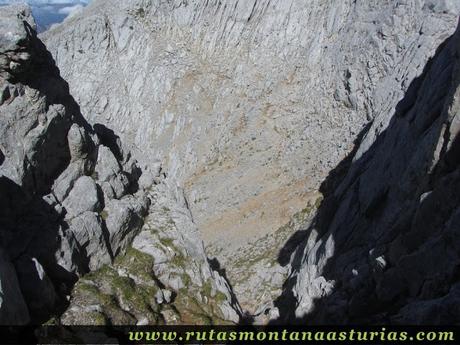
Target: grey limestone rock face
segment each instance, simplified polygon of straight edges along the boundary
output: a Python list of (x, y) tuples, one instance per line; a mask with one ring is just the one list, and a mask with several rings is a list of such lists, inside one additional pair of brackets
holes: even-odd
[(128, 196), (120, 200), (114, 199), (109, 201), (106, 205), (104, 211), (106, 214), (106, 224), (108, 232), (111, 249), (114, 255), (116, 255), (125, 250), (139, 232), (142, 227), (144, 218), (150, 205), (150, 202), (148, 198), (142, 198), (138, 199), (131, 196)]
[(100, 194), (98, 187), (96, 183), (91, 177), (87, 176), (82, 176), (76, 181), (67, 198), (63, 201), (63, 205), (67, 211), (67, 217), (70, 219), (83, 213), (88, 211), (93, 212), (99, 212), (102, 208), (102, 204), (100, 198)]
[[(61, 321), (67, 324), (103, 323), (108, 320), (120, 324), (137, 324), (186, 321), (193, 319), (202, 323), (201, 306), (195, 305), (195, 310), (185, 311), (186, 306), (197, 299), (209, 305), (206, 309), (210, 319), (217, 318), (223, 322), (238, 322), (237, 301), (231, 303), (230, 286), (218, 273), (211, 270), (183, 195), (176, 189), (163, 189), (163, 207), (180, 208), (176, 213), (178, 228), (170, 233), (177, 248), (165, 258), (175, 260), (165, 269), (170, 273), (164, 284), (176, 289), (174, 302), (171, 291), (159, 286), (154, 274), (165, 272), (153, 268), (152, 260), (157, 259), (157, 252), (146, 254), (131, 247), (137, 236), (144, 228), (144, 219), (149, 216), (150, 198), (156, 184), (162, 184), (161, 163), (156, 161), (143, 173), (129, 149), (123, 146), (120, 139), (109, 127), (98, 124), (91, 126), (85, 121), (46, 48), (36, 35), (29, 8), (17, 5), (0, 7), (0, 26), (9, 25), (0, 35), (0, 65), (2, 96), (0, 107), (1, 158), (0, 177), (0, 241), (2, 248), (0, 267), (1, 275), (0, 324), (12, 324), (41, 323), (70, 304)], [(163, 314), (154, 301), (156, 289), (162, 290)], [(179, 317), (173, 308), (166, 306), (172, 303), (180, 304), (184, 314)], [(103, 276), (102, 281), (92, 281), (92, 274)], [(111, 298), (116, 299), (116, 305), (104, 305)], [(172, 276), (174, 269), (182, 275)], [(133, 295), (139, 294), (139, 299), (132, 300)], [(104, 295), (112, 296), (108, 299), (99, 299)]]
[(27, 22), (31, 29), (35, 29), (35, 24), (30, 7), (19, 5), (14, 7), (10, 7), (2, 11), (1, 30), (3, 34), (0, 39), (0, 46), (2, 47), (1, 56), (1, 69), (6, 77), (12, 77), (17, 74), (26, 71), (30, 62), (30, 51), (27, 51), (27, 39), (29, 27), (23, 25), (23, 21)]
[[(105, 197), (96, 177), (95, 169), (99, 152), (105, 152), (101, 142), (111, 143), (111, 130), (97, 131), (84, 120), (75, 101), (69, 93), (68, 85), (62, 78), (49, 53), (34, 31), (35, 26), (29, 7), (21, 5), (0, 6), (0, 25), (5, 29), (0, 32), (0, 80), (2, 95), (0, 106), (1, 159), (0, 176), (0, 245), (2, 249), (0, 268), (1, 293), (0, 324), (11, 324), (42, 323), (65, 306), (70, 295), (71, 289), (80, 276), (112, 263), (113, 258), (109, 235), (117, 239), (116, 254), (123, 252), (140, 228), (149, 205), (142, 193), (133, 195), (139, 174), (136, 163), (127, 151), (117, 157), (116, 163), (120, 168), (111, 176), (114, 186), (114, 197), (125, 198), (112, 214), (122, 214), (117, 219), (122, 223), (118, 227), (106, 222), (101, 211), (111, 199)], [(122, 153), (118, 140), (116, 149)]]
[(110, 264), (112, 260), (111, 249), (107, 239), (109, 235), (105, 227), (105, 225), (100, 215), (93, 212), (85, 212), (71, 220), (70, 228), (74, 235), (76, 240), (81, 248), (83, 249), (88, 261), (88, 267), (91, 272), (100, 268), (104, 265)]
[(98, 181), (106, 182), (117, 175), (121, 170), (119, 163), (115, 157), (110, 149), (104, 146), (101, 146), (98, 151), (98, 156), (95, 171), (97, 175)]
[[(1, 150), (4, 156), (4, 161), (1, 167), (1, 173), (18, 184), (24, 185), (31, 194), (35, 192), (43, 193), (55, 175), (65, 165), (69, 158), (66, 136), (71, 123), (71, 114), (65, 114), (71, 110), (72, 104), (67, 92), (69, 87), (60, 80), (55, 67), (49, 60), (49, 53), (42, 47), (42, 43), (35, 37), (33, 32), (34, 24), (29, 8), (19, 5), (2, 8), (2, 25), (7, 25), (8, 29), (2, 30), (2, 44), (0, 48), (0, 67), (2, 98), (0, 111), (2, 118), (0, 127), (1, 137)], [(44, 94), (51, 90), (54, 96), (47, 99)], [(25, 82), (28, 78), (32, 83)], [(17, 67), (11, 69), (12, 64)], [(63, 104), (67, 104), (67, 110)], [(47, 85), (45, 80), (50, 81)]]
[[(262, 306), (280, 290), (269, 283), (273, 272), (275, 282), (287, 274), (289, 267), (280, 267), (275, 253), (272, 258), (263, 258), (250, 271), (238, 266), (242, 248), (254, 242), (255, 253), (263, 254), (257, 244), (272, 236), (305, 207), (331, 171), (351, 152), (359, 134), (367, 133), (356, 155), (356, 160), (374, 141), (374, 136), (388, 126), (389, 115), (409, 105), (397, 106), (411, 89), (412, 82), (423, 73), (424, 68), (441, 44), (455, 31), (459, 10), (456, 1), (435, 1), (411, 0), (398, 2), (366, 1), (225, 0), (221, 1), (132, 1), (114, 6), (112, 0), (95, 0), (79, 15), (45, 33), (43, 37), (89, 122), (111, 127), (142, 166), (150, 167), (153, 160), (161, 160), (164, 173), (182, 187), (193, 218), (205, 243), (222, 261), (230, 276), (243, 280), (235, 286), (244, 295), (240, 298), (253, 313), (260, 298)], [(312, 287), (319, 294), (329, 293), (333, 285), (319, 279)], [(141, 188), (147, 189), (155, 179), (147, 171), (141, 178)], [(265, 297), (253, 287), (264, 283), (270, 284)], [(370, 196), (379, 191), (365, 190), (370, 183), (364, 182), (360, 194)], [(325, 241), (328, 253), (334, 251), (332, 241)], [(311, 268), (310, 275), (316, 275), (316, 268)]]
[(84, 254), (80, 250), (79, 244), (75, 237), (74, 233), (69, 229), (64, 229), (60, 226), (57, 232), (56, 248), (55, 246), (53, 256), (56, 266), (50, 269), (50, 273), (58, 282), (62, 280), (69, 285), (75, 282), (77, 276), (85, 273), (85, 269), (83, 260), (86, 259)]
[[(194, 296), (209, 313), (219, 322), (226, 320), (238, 324), (242, 315), (242, 310), (233, 291), (225, 277), (221, 276), (220, 268), (209, 263), (199, 232), (191, 217), (190, 211), (183, 197), (183, 191), (175, 185), (174, 181), (166, 180), (156, 186), (150, 197), (154, 200), (142, 231), (133, 241), (133, 248), (152, 257), (154, 261), (153, 271), (158, 279), (165, 286), (180, 295), (183, 290), (188, 288), (190, 296)], [(202, 319), (194, 322), (202, 323)], [(192, 314), (197, 312), (192, 310)]]
[[(397, 232), (408, 228), (417, 204), (429, 205), (436, 194), (426, 194), (435, 187), (431, 171), (444, 153), (449, 166), (456, 160), (446, 153), (456, 141), (442, 142), (440, 112), (452, 102), (446, 99), (452, 62), (438, 51), (456, 29), (460, 7), (455, 0), (356, 1), (232, 0), (154, 2), (139, 0), (114, 4), (114, 0), (95, 0), (81, 13), (42, 35), (89, 122), (112, 128), (118, 138), (146, 170), (138, 186), (146, 192), (165, 177), (184, 192), (177, 202), (185, 205), (199, 233), (187, 232), (184, 248), (200, 254), (199, 235), (213, 252), (224, 257), (231, 276), (244, 279), (236, 286), (248, 303), (261, 300), (250, 308), (255, 312), (271, 310), (273, 318), (302, 319), (317, 312), (319, 303), (326, 303), (324, 320), (361, 320), (365, 312), (380, 318), (379, 307), (397, 298), (404, 304), (404, 294), (422, 289), (424, 297), (432, 283), (424, 280), (426, 275), (412, 269), (412, 282), (403, 283), (400, 264), (411, 268), (420, 257), (402, 258), (408, 239), (395, 240)], [(276, 245), (277, 231), (302, 211), (317, 190), (326, 196), (314, 219), (308, 219), (303, 229), (293, 229), (285, 247), (265, 251), (262, 244)], [(177, 257), (155, 247), (149, 234), (142, 231), (133, 243), (160, 261)], [(274, 306), (269, 300), (289, 270), (291, 274), (282, 296), (297, 303), (288, 307)], [(118, 179), (103, 187), (104, 194), (116, 199), (126, 185)], [(160, 264), (157, 273), (177, 288), (184, 282)], [(250, 292), (264, 283), (278, 286), (266, 296)], [(239, 267), (245, 251), (250, 251), (251, 270)], [(153, 160), (162, 162), (161, 177), (150, 167)], [(420, 210), (420, 227), (427, 227), (422, 216), (432, 212)], [(364, 302), (376, 306), (365, 311)], [(456, 128), (455, 117), (449, 127)]]
[(130, 186), (131, 181), (130, 181), (128, 176), (124, 173), (120, 173), (112, 178), (109, 183), (108, 183), (111, 188), (113, 192), (113, 195), (115, 199), (119, 199), (129, 193), (127, 193)]
[(456, 1), (409, 0), (396, 2), (373, 1), (219, 0), (164, 1), (160, 2), (139, 0), (120, 3), (113, 0), (95, 0), (78, 15), (42, 35), (89, 122), (103, 124), (113, 129), (142, 165), (148, 165), (154, 160), (162, 160), (165, 173), (184, 188), (194, 218), (207, 245), (236, 248), (274, 232), (307, 204), (309, 193), (317, 190), (329, 172), (351, 151), (355, 138), (369, 121), (383, 113), (391, 112), (441, 43), (455, 30), (458, 14)]
[[(293, 0), (128, 1), (95, 0), (81, 12), (41, 35), (47, 48), (36, 35), (30, 9), (21, 5), (0, 7), (0, 247), (0, 323), (44, 322), (62, 300), (70, 299), (61, 320), (65, 324), (133, 324), (239, 322), (244, 314), (235, 292), (256, 322), (379, 323), (443, 323), (460, 321), (458, 283), (460, 217), (458, 191), (460, 176), (458, 156), (460, 56), (457, 27), (460, 4), (454, 0), (355, 1)], [(205, 244), (217, 259), (208, 260)], [(235, 290), (227, 279), (226, 268)]]
[[(88, 324), (122, 324), (139, 325), (163, 323), (170, 324), (206, 324), (211, 320), (216, 323), (240, 322), (241, 310), (226, 280), (210, 267), (205, 254), (203, 244), (198, 235), (198, 231), (190, 217), (190, 213), (180, 196), (182, 192), (164, 180), (154, 188), (150, 190), (148, 196), (153, 202), (149, 209), (149, 213), (130, 247), (116, 258), (113, 265), (107, 266), (84, 277), (75, 287), (69, 307), (61, 319), (64, 324), (77, 324), (85, 319)], [(108, 227), (121, 223), (125, 228), (127, 214), (120, 213), (114, 215), (114, 221), (107, 220)], [(117, 212), (117, 207), (124, 202), (132, 202), (132, 200), (123, 198), (119, 200), (112, 200), (107, 211), (109, 219), (111, 212)], [(117, 246), (125, 246), (126, 238), (111, 237), (111, 244)]]
[(77, 160), (79, 161), (71, 162), (66, 168), (53, 183), (52, 190), (55, 197), (60, 202), (67, 198), (75, 183), (77, 179), (84, 175), (85, 169), (85, 161)]

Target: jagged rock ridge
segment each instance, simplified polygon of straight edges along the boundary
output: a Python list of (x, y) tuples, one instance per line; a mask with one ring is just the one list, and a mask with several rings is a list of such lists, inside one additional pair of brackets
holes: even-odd
[[(0, 280), (2, 291), (0, 302), (0, 324), (42, 323), (54, 316), (57, 322), (68, 324), (133, 324), (173, 322), (177, 323), (232, 322), (239, 321), (239, 308), (232, 295), (229, 285), (207, 262), (202, 243), (197, 236), (193, 236), (194, 228), (180, 190), (166, 179), (158, 164), (143, 170), (109, 127), (87, 123), (48, 51), (36, 35), (34, 22), (29, 8), (21, 5), (0, 7), (0, 87), (1, 91), (0, 114), (0, 165)], [(158, 199), (169, 227), (151, 229), (162, 221), (152, 215), (159, 210)], [(139, 300), (131, 300), (139, 293)], [(90, 299), (88, 289), (93, 292)]]

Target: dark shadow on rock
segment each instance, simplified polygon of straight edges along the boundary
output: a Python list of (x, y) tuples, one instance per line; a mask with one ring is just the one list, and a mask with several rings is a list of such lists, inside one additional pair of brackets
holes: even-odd
[(139, 191), (139, 180), (142, 175), (142, 169), (138, 166), (136, 161), (136, 164), (133, 168), (132, 166), (132, 170), (131, 174), (129, 174), (128, 178), (130, 182), (129, 188), (128, 189), (128, 193), (130, 194), (134, 194)]
[(63, 104), (72, 116), (72, 120), (90, 133), (94, 132), (90, 124), (84, 118), (81, 113), (80, 107), (71, 95), (68, 83), (61, 77), (59, 68), (58, 68), (52, 55), (47, 49), (46, 45), (38, 38), (37, 33), (25, 20), (24, 25), (28, 33), (31, 47), (29, 48), (33, 53), (31, 65), (18, 81), (33, 88), (38, 90), (43, 94), (47, 96), (48, 106), (52, 104)]
[[(365, 125), (354, 141), (354, 149), (330, 172), (325, 180), (321, 185), (319, 190), (324, 197), (325, 197), (318, 210), (318, 213), (313, 222), (314, 223), (322, 220), (323, 225), (319, 228), (327, 228), (325, 221), (330, 220), (335, 208), (335, 203), (330, 196), (332, 195), (349, 170), (353, 159), (359, 147), (360, 142), (369, 129), (371, 125), (370, 123)], [(299, 247), (304, 241), (311, 229), (301, 229), (292, 235), (283, 246), (278, 255), (277, 261), (283, 267), (291, 263), (292, 255), (294, 252), (298, 251)], [(301, 256), (294, 259), (296, 265), (300, 265)]]
[(292, 254), (296, 251), (300, 243), (302, 243), (307, 236), (308, 230), (299, 230), (290, 237), (280, 250), (277, 260), (280, 265), (284, 267), (290, 263)]
[[(56, 178), (66, 169), (70, 162), (70, 152), (67, 137), (70, 127), (75, 123), (84, 128), (87, 133), (95, 134), (93, 129), (82, 116), (79, 106), (69, 92), (69, 85), (62, 77), (50, 53), (29, 24), (24, 22), (28, 34), (27, 47), (23, 48), (31, 53), (30, 63), (25, 68), (24, 72), (15, 75), (11, 83), (16, 84), (20, 83), (38, 91), (41, 96), (46, 96), (46, 111), (55, 106), (65, 111), (65, 115), (58, 116), (49, 125), (45, 138), (37, 146), (37, 151), (32, 162), (26, 167), (22, 187), (4, 176), (0, 176), (0, 247), (6, 252), (11, 263), (15, 265), (21, 284), (22, 292), (28, 304), (32, 324), (41, 324), (54, 315), (60, 315), (68, 305), (67, 297), (78, 279), (76, 272), (85, 273), (89, 264), (81, 261), (85, 256), (64, 219), (64, 215), (58, 211), (53, 202), (49, 203), (42, 198), (49, 193)], [(35, 308), (37, 300), (47, 297), (40, 294), (41, 279), (30, 275), (34, 268), (31, 263), (34, 258), (40, 263), (50, 280), (57, 297), (54, 303)], [(88, 153), (93, 161), (97, 158), (94, 144)], [(72, 263), (75, 267), (69, 270), (62, 265), (63, 261)], [(7, 158), (0, 151), (0, 164)], [(66, 240), (71, 248), (62, 245)], [(48, 299), (51, 301), (51, 291)]]
[[(216, 271), (219, 275), (225, 279), (229, 287), (229, 291), (231, 296), (231, 300), (230, 303), (238, 313), (240, 309), (239, 307), (239, 303), (233, 289), (233, 287), (230, 282), (227, 276), (226, 270), (221, 265), (217, 258), (208, 258), (207, 260), (209, 265), (210, 265), (211, 270)], [(243, 324), (251, 324), (253, 320), (251, 316), (245, 314), (241, 315), (240, 313), (240, 323)]]
[[(29, 310), (32, 322), (38, 324), (47, 321), (52, 314), (67, 304), (65, 296), (76, 281), (77, 277), (74, 273), (69, 272), (59, 265), (54, 255), (59, 246), (59, 229), (66, 226), (61, 216), (49, 205), (39, 197), (31, 197), (18, 185), (5, 177), (0, 177), (0, 240), (1, 246), (6, 253), (18, 272), (33, 272), (29, 266), (31, 261), (26, 264), (22, 257), (36, 258), (44, 268), (54, 285), (58, 300), (41, 308)], [(27, 284), (21, 284), (21, 288), (26, 301), (42, 298), (39, 293), (41, 281), (36, 270), (36, 275), (25, 275), (18, 274), (19, 281)]]
[[(438, 231), (434, 226), (424, 232), (413, 226), (421, 194), (430, 190), (442, 179), (441, 175), (453, 171), (458, 171), (460, 146), (457, 139), (447, 152), (441, 153), (444, 168), (429, 169), (429, 163), (434, 155), (444, 125), (448, 119), (447, 105), (452, 103), (453, 96), (449, 90), (458, 86), (452, 76), (454, 72), (455, 48), (459, 36), (458, 32), (445, 41), (438, 49), (435, 55), (427, 64), (421, 76), (414, 80), (403, 98), (399, 103), (387, 129), (380, 134), (366, 152), (357, 158), (356, 153), (363, 139), (369, 134), (370, 125), (363, 129), (355, 143), (355, 150), (332, 171), (322, 184), (320, 190), (325, 197), (309, 227), (294, 234), (280, 251), (278, 260), (281, 265), (286, 265), (288, 256), (293, 268), (283, 287), (283, 294), (274, 302), (280, 311), (280, 317), (272, 324), (351, 324), (394, 323), (396, 314), (413, 299), (417, 297), (410, 289), (411, 282), (404, 276), (404, 267), (400, 259), (418, 249)], [(299, 305), (299, 299), (293, 294), (293, 288), (299, 285), (298, 274), (306, 264), (305, 250), (310, 249), (313, 263), (321, 262), (327, 253), (326, 240), (331, 238), (334, 244), (333, 254), (325, 263), (318, 277), (322, 276), (326, 282), (334, 282), (332, 291), (308, 302), (309, 312), (300, 315), (295, 312)], [(388, 256), (384, 273), (372, 264), (381, 251)], [(316, 231), (318, 248), (307, 248), (307, 240), (312, 231)], [(401, 249), (396, 246), (399, 241), (414, 243), (419, 236), (418, 244)], [(457, 191), (460, 186), (460, 179), (452, 178), (452, 184)], [(442, 211), (439, 207), (429, 210), (434, 215)], [(451, 196), (453, 204), (458, 206), (455, 196)], [(409, 174), (414, 170), (419, 173), (416, 177)], [(453, 284), (456, 278), (452, 276), (448, 284)], [(420, 165), (419, 171), (411, 166), (416, 164)], [(312, 284), (310, 279), (303, 284)], [(423, 150), (417, 147), (423, 143)]]
[(119, 161), (123, 161), (123, 154), (122, 150), (120, 137), (116, 135), (114, 131), (102, 124), (97, 124), (93, 125), (95, 131), (100, 139), (102, 144), (110, 149), (114, 155)]
[[(25, 190), (38, 194), (48, 194), (53, 181), (68, 165), (70, 161), (70, 152), (68, 147), (67, 134), (71, 126), (75, 123), (84, 128), (87, 133), (94, 133), (93, 129), (82, 116), (79, 106), (69, 92), (69, 85), (61, 76), (51, 54), (30, 25), (24, 20), (24, 26), (28, 34), (28, 40), (23, 44), (27, 45), (22, 48), (31, 54), (30, 60), (24, 70), (13, 77), (11, 81), (13, 84), (20, 83), (38, 91), (41, 96), (46, 96), (46, 111), (49, 111), (51, 107), (55, 107), (53, 111), (65, 112), (67, 116), (57, 115), (48, 125), (48, 135), (41, 138), (42, 142), (37, 147), (27, 169), (25, 169), (25, 174), (22, 185)], [(49, 148), (53, 148), (52, 155)]]

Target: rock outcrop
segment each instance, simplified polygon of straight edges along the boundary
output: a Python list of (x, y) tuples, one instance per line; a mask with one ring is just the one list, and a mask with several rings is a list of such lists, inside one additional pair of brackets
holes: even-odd
[[(82, 323), (98, 325), (109, 324), (121, 325), (128, 324), (144, 325), (149, 324), (228, 324), (239, 322), (242, 312), (229, 284), (209, 263), (204, 253), (204, 248), (195, 224), (191, 221), (190, 212), (183, 200), (183, 191), (165, 181), (149, 192), (149, 196), (154, 201), (140, 233), (136, 236), (129, 249), (116, 259), (113, 266), (107, 266), (84, 277), (77, 283), (71, 303), (62, 318), (63, 324), (78, 324)], [(125, 224), (117, 221), (116, 224)]]
[[(126, 276), (126, 270), (132, 270), (131, 261), (142, 257), (142, 263), (158, 260), (154, 253), (138, 254), (131, 246), (136, 236), (145, 232), (146, 220), (152, 218), (149, 211), (156, 189), (164, 191), (162, 177), (153, 171), (140, 180), (143, 172), (136, 160), (109, 128), (101, 125), (91, 126), (82, 116), (78, 105), (69, 93), (68, 84), (62, 78), (50, 54), (35, 32), (35, 26), (29, 7), (22, 5), (0, 7), (0, 87), (1, 91), (0, 114), (0, 149), (1, 153), (0, 180), (0, 324), (25, 324), (46, 322), (52, 317), (59, 319), (63, 311), (70, 306), (60, 321), (71, 324), (87, 324), (100, 323), (101, 317), (87, 315), (100, 310), (103, 319), (114, 323), (147, 322), (140, 317), (143, 311), (134, 301), (128, 301), (142, 288), (130, 285), (134, 276)], [(211, 269), (204, 254), (204, 248), (198, 238), (185, 237), (191, 230), (183, 226), (171, 235), (170, 240), (176, 241), (166, 257), (181, 255), (181, 268), (185, 270), (187, 265), (196, 264), (186, 272), (192, 277), (187, 280), (154, 278), (155, 270), (153, 265), (139, 267), (151, 279), (147, 281), (150, 289), (161, 291), (161, 304), (188, 303), (201, 294), (211, 299), (220, 293), (220, 298), (213, 302), (209, 320), (218, 315), (223, 322), (239, 322), (238, 304), (233, 302), (230, 288), (223, 278)], [(118, 317), (108, 313), (116, 308), (101, 310), (87, 304), (101, 295), (88, 296), (88, 291), (81, 302), (81, 277), (89, 281), (93, 276), (115, 272), (116, 277), (97, 282), (104, 284), (106, 300), (118, 299)], [(196, 312), (194, 322), (203, 322), (201, 312)], [(164, 199), (175, 200), (166, 188)], [(124, 284), (127, 278), (128, 284), (122, 285), (123, 298), (116, 283)], [(154, 245), (158, 238), (153, 236), (149, 245)], [(188, 250), (189, 242), (194, 244), (193, 251)], [(155, 301), (155, 293), (147, 297)]]

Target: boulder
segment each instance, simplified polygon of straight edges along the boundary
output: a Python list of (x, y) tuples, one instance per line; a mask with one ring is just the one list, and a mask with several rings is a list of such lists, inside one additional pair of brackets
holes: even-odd
[(108, 237), (108, 233), (106, 233), (102, 219), (97, 213), (91, 212), (86, 212), (72, 219), (70, 226), (70, 229), (74, 235), (77, 242), (82, 250), (84, 256), (83, 260), (87, 262), (89, 270), (92, 271), (97, 270), (105, 264), (111, 264), (111, 254), (107, 243)]
[(87, 158), (94, 146), (94, 144), (85, 129), (75, 123), (70, 127), (67, 137), (70, 152), (72, 161), (79, 160)]
[(95, 173), (98, 181), (104, 182), (108, 181), (116, 176), (121, 170), (120, 164), (110, 149), (105, 146), (101, 145), (98, 150), (98, 156), (95, 169)]
[(114, 198), (119, 199), (128, 193), (130, 185), (131, 185), (129, 178), (124, 172), (118, 174), (109, 181), (110, 186), (111, 186), (114, 193)]
[(100, 211), (101, 205), (101, 201), (99, 197), (99, 192), (98, 187), (94, 180), (90, 177), (86, 176), (81, 176), (75, 183), (67, 198), (64, 200), (63, 205), (67, 211), (67, 218), (71, 218), (81, 214), (88, 211), (96, 212)]
[(80, 251), (78, 243), (72, 231), (66, 230), (60, 228), (57, 235), (58, 239), (58, 247), (54, 254), (56, 265), (59, 267), (55, 267), (48, 273), (52, 274), (53, 280), (61, 281), (65, 283), (70, 283), (74, 280), (76, 275), (80, 275), (85, 273), (81, 259), (83, 255)]
[(18, 51), (18, 47), (30, 44), (28, 29), (23, 23), (28, 23), (34, 30), (36, 26), (32, 14), (30, 7), (20, 4), (18, 5), (10, 6), (2, 11), (0, 14), (0, 38), (0, 52), (2, 58), (0, 68), (0, 72), (7, 72), (7, 77), (11, 78), (11, 77), (27, 70), (30, 64), (30, 54), (26, 51)]
[(110, 200), (105, 207), (104, 212), (106, 215), (106, 223), (110, 238), (110, 244), (113, 255), (115, 256), (123, 250), (130, 244), (141, 229), (143, 224), (143, 219), (149, 207), (149, 200), (146, 198), (136, 198), (133, 196), (128, 196), (120, 200)]
[(58, 201), (59, 200), (61, 202), (68, 196), (74, 185), (76, 180), (80, 178), (84, 173), (84, 161), (73, 161), (68, 166), (54, 182), (52, 187), (52, 191)]

